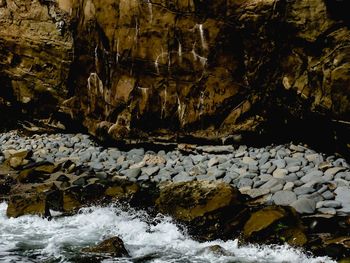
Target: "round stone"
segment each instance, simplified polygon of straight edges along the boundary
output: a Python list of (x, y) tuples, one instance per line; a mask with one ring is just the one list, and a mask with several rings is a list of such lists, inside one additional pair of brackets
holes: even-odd
[(282, 190), (284, 191), (279, 191), (274, 194), (272, 198), (273, 202), (277, 205), (282, 205), (286, 206), (289, 205), (297, 200), (296, 194), (294, 192), (286, 190)]
[(301, 198), (290, 204), (298, 213), (303, 214), (311, 214), (315, 212), (316, 207), (316, 203), (314, 200), (306, 198)]

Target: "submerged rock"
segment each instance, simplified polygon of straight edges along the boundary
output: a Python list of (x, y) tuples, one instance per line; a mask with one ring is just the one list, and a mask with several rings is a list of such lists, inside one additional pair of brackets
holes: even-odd
[(118, 237), (113, 237), (103, 241), (95, 246), (93, 246), (86, 248), (82, 249), (82, 252), (92, 253), (99, 254), (108, 254), (114, 257), (128, 257), (129, 255), (124, 245), (124, 242)]

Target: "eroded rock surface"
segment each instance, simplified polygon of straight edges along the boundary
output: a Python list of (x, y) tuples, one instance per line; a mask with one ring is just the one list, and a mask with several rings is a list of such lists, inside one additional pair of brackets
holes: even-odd
[[(226, 138), (240, 140), (239, 134), (247, 132), (263, 132), (267, 129), (281, 129), (285, 123), (300, 123), (300, 119), (310, 120), (321, 115), (345, 125), (349, 119), (349, 92), (350, 74), (349, 41), (350, 31), (347, 17), (342, 10), (346, 10), (346, 1), (319, 0), (265, 1), (144, 1), (139, 0), (125, 1), (94, 0), (82, 1), (15, 1), (1, 1), (0, 76), (2, 84), (0, 105), (7, 106), (12, 104), (31, 105), (38, 111), (56, 106), (87, 127), (89, 132), (103, 139), (124, 140), (130, 138), (175, 140), (189, 134), (193, 137), (209, 139)], [(333, 140), (333, 127), (321, 131)], [(292, 131), (296, 133), (303, 130), (302, 125)]]

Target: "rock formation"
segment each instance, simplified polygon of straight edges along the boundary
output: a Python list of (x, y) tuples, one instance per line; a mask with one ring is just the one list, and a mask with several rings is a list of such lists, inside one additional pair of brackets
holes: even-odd
[[(157, 0), (86, 0), (28, 1), (2, 0), (0, 4), (0, 79), (2, 84), (0, 104), (4, 107), (10, 105), (38, 114), (54, 112), (59, 109), (87, 127), (89, 132), (103, 139), (124, 140), (130, 138), (168, 140), (177, 140), (186, 136), (209, 139), (241, 138), (237, 135), (253, 132), (257, 134), (278, 128), (281, 134), (290, 128), (289, 123), (321, 123), (320, 119), (325, 119), (328, 128), (321, 133), (329, 140), (338, 131), (336, 138), (340, 137), (338, 125), (348, 125), (350, 106), (349, 102), (350, 72), (349, 20), (344, 11), (347, 7), (347, 1), (323, 0), (273, 0), (255, 1), (228, 0), (212, 1), (186, 0), (171, 1)], [(293, 132), (304, 128), (299, 125)], [(282, 124), (289, 128), (283, 130)]]

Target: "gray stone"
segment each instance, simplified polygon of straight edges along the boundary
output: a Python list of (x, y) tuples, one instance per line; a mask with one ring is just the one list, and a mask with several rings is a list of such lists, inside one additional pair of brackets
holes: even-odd
[(298, 213), (303, 214), (311, 214), (315, 212), (316, 207), (316, 203), (314, 200), (306, 198), (302, 198), (300, 199), (299, 199), (290, 204)]
[(161, 169), (157, 166), (153, 167), (145, 167), (141, 169), (142, 173), (147, 175), (149, 176), (153, 176)]
[(255, 165), (249, 165), (248, 168), (249, 171), (252, 172), (258, 172), (259, 171), (259, 167)]
[(346, 160), (342, 158), (339, 158), (333, 162), (333, 165), (336, 166), (342, 166), (348, 168), (350, 168), (349, 165), (350, 164), (347, 164)]
[(257, 161), (254, 159), (250, 157), (243, 157), (243, 158), (242, 162), (249, 165), (256, 165), (254, 166), (258, 165), (258, 161)]
[(268, 189), (247, 189), (240, 192), (243, 194), (249, 195), (251, 198), (255, 198), (263, 196), (270, 193), (270, 190)]
[(300, 166), (291, 166), (286, 168), (289, 172), (294, 173), (299, 171), (300, 170)]
[(192, 159), (193, 163), (195, 163), (196, 164), (201, 163), (207, 160), (207, 156), (205, 155), (190, 155), (190, 156)]
[(294, 183), (292, 182), (288, 182), (284, 185), (283, 190), (288, 191), (292, 191), (292, 190), (294, 187)]
[(146, 174), (139, 176), (137, 180), (140, 181), (146, 181), (150, 180), (150, 177)]
[(213, 176), (217, 179), (223, 178), (225, 176), (226, 172), (227, 171), (217, 169), (216, 170), (210, 173), (208, 171), (208, 175), (211, 176)]
[(296, 174), (294, 173), (290, 174), (289, 174), (284, 177), (284, 180), (287, 182), (293, 182), (297, 180), (298, 180), (298, 178)]
[(324, 174), (326, 176), (331, 176), (332, 178), (333, 180), (333, 178), (337, 173), (346, 169), (347, 168), (341, 167), (334, 167), (327, 169)]
[(275, 186), (279, 184), (280, 182), (281, 181), (275, 178), (273, 178), (271, 179), (261, 186), (259, 187), (261, 188), (265, 188), (270, 189)]
[(153, 179), (157, 182), (159, 182), (170, 181), (172, 177), (172, 173), (171, 172), (163, 171), (161, 172), (159, 172), (158, 175), (155, 176), (151, 179)]
[(280, 159), (272, 161), (273, 164), (276, 165), (277, 168), (280, 169), (285, 168), (286, 166), (286, 161), (282, 159)]
[(214, 156), (216, 157), (212, 157), (208, 162), (208, 167), (211, 167), (216, 165), (219, 164), (219, 160), (218, 157)]
[(285, 205), (283, 206), (289, 205), (297, 200), (296, 195), (294, 192), (290, 191), (277, 191), (272, 197), (273, 202), (277, 205)]
[(181, 172), (172, 178), (173, 182), (188, 182), (193, 180), (194, 178), (188, 175), (189, 174), (185, 172)]
[(267, 171), (268, 174), (272, 174), (275, 170), (277, 167), (277, 166), (273, 164), (272, 166), (271, 164), (271, 166)]
[(251, 187), (253, 185), (253, 181), (251, 179), (247, 178), (244, 178), (240, 179), (237, 185), (238, 188), (248, 187), (246, 186)]
[(145, 153), (144, 149), (142, 148), (138, 149), (133, 149), (128, 152), (128, 155), (131, 156), (135, 155), (138, 156), (143, 156)]
[(322, 179), (323, 173), (323, 172), (318, 170), (314, 170), (314, 171), (309, 172), (299, 180), (303, 181), (302, 182), (306, 183), (311, 181), (316, 180)]
[(342, 203), (340, 201), (332, 200), (333, 201), (328, 200), (326, 201), (324, 201), (318, 202), (316, 207), (319, 206), (319, 207), (332, 208), (340, 208), (342, 207)]
[(312, 163), (318, 164), (322, 163), (324, 161), (322, 155), (315, 153), (311, 154), (306, 154), (305, 157), (309, 162), (314, 162)]
[(123, 173), (126, 177), (130, 178), (134, 178), (136, 179), (141, 173), (141, 168), (131, 168), (133, 169), (128, 169), (122, 172), (122, 175)]
[(248, 147), (244, 145), (240, 145), (235, 154), (235, 158), (238, 158), (243, 156), (247, 153), (247, 149)]
[(226, 175), (225, 177), (224, 175), (223, 182), (224, 182), (228, 184), (230, 184), (232, 182), (232, 178), (231, 177)]
[(309, 163), (308, 165), (302, 167), (301, 170), (302, 171), (305, 173), (307, 173), (315, 170), (314, 167), (315, 167), (313, 163)]
[(280, 183), (270, 189), (271, 194), (272, 193), (275, 193), (283, 189), (284, 184)]
[(336, 178), (338, 179), (334, 179), (334, 183), (335, 181), (337, 185), (339, 188), (340, 186), (347, 187), (350, 185), (350, 182), (342, 179), (340, 178)]
[(298, 158), (286, 157), (283, 159), (286, 161), (287, 165), (287, 167), (295, 166), (299, 166), (302, 165), (302, 161)]
[(226, 176), (230, 177), (232, 180), (237, 179), (239, 176), (239, 174), (234, 172), (228, 171), (230, 172), (226, 172)]
[(305, 150), (305, 148), (303, 146), (291, 144), (289, 147), (290, 150), (297, 152), (304, 152)]
[(336, 215), (336, 210), (333, 208), (325, 208), (321, 207), (323, 208), (318, 208), (317, 211), (323, 214), (330, 215)]
[(322, 185), (321, 188), (320, 188), (316, 191), (320, 194), (321, 194), (328, 190), (328, 186), (326, 185)]
[(268, 170), (272, 165), (271, 162), (267, 162), (264, 164), (259, 166), (260, 169), (264, 169)]
[(262, 185), (266, 183), (266, 181), (256, 180), (258, 181), (254, 181), (253, 188), (258, 188)]
[(277, 168), (273, 173), (273, 177), (278, 178), (283, 178), (288, 174), (288, 170), (284, 169)]
[(273, 179), (272, 175), (268, 174), (261, 174), (259, 177), (261, 181), (265, 181), (265, 182), (270, 180), (272, 177)]
[[(198, 176), (195, 178), (199, 181), (216, 181), (216, 178), (214, 176), (204, 175), (199, 175), (201, 176)], [(230, 183), (234, 183), (233, 181)]]
[(315, 191), (315, 189), (311, 187), (307, 187), (301, 186), (302, 187), (298, 187), (294, 189), (295, 194), (298, 195), (303, 195), (311, 193)]
[(72, 182), (73, 185), (82, 186), (84, 186), (85, 185), (87, 181), (85, 180), (88, 178), (84, 177), (81, 177)]
[(350, 213), (350, 187), (340, 186), (342, 187), (337, 187), (337, 188), (334, 192), (336, 196), (335, 199), (335, 200), (340, 202), (344, 208), (340, 209), (340, 212)]
[[(267, 152), (268, 156), (266, 155), (261, 157), (259, 161), (258, 160), (260, 168), (265, 165), (268, 161), (270, 156), (269, 155)], [(270, 167), (265, 168), (267, 169)], [(271, 165), (270, 163), (269, 166)]]
[(95, 170), (100, 171), (104, 169), (104, 167), (101, 163), (97, 162), (92, 162), (90, 165), (90, 167), (94, 169)]
[(252, 179), (256, 177), (257, 177), (259, 176), (255, 173), (247, 172), (243, 174), (239, 177), (242, 178), (248, 178)]
[(303, 171), (299, 171), (295, 173), (299, 178), (303, 177), (305, 174)]
[(330, 191), (328, 190), (326, 191), (321, 194), (324, 199), (329, 200), (334, 198), (336, 196)]

